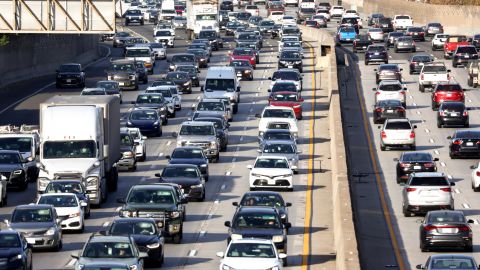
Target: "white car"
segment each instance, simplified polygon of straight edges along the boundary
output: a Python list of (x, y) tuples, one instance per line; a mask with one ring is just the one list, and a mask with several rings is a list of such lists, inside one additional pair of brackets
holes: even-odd
[(252, 239), (241, 239), (231, 240), (227, 248), (226, 252), (216, 252), (218, 257), (222, 258), (219, 268), (221, 270), (232, 270), (237, 269), (252, 270), (256, 270), (260, 269), (265, 270), (282, 270), (283, 262), (281, 261), (287, 259), (287, 255), (283, 253), (278, 253), (278, 252), (274, 244), (271, 240), (250, 238)]
[(53, 205), (59, 217), (62, 218), (61, 224), (62, 230), (73, 230), (83, 232), (84, 228), (84, 213), (83, 209), (87, 206), (87, 202), (80, 201), (76, 195), (72, 193), (47, 193), (42, 195), (37, 199), (37, 204), (42, 204)]
[(285, 189), (292, 192), (294, 187), (293, 182), (293, 176), (294, 170), (298, 170), (298, 166), (291, 166), (290, 163), (286, 157), (280, 155), (276, 156), (272, 155), (273, 156), (261, 156), (257, 157), (254, 165), (247, 165), (247, 168), (250, 169), (249, 180), (249, 186), (251, 191), (257, 188), (272, 188)]
[(165, 44), (159, 43), (149, 43), (149, 45), (155, 55), (155, 59), (166, 59), (167, 57), (166, 50), (166, 46), (163, 45)]
[(431, 43), (431, 47), (433, 51), (438, 50), (443, 50), (444, 46), (445, 43), (448, 37), (448, 35), (446, 34), (436, 34), (432, 39)]
[(253, 16), (259, 16), (260, 12), (257, 6), (255, 5), (248, 5), (245, 7), (245, 11), (250, 13)]
[(135, 143), (138, 143), (135, 147), (135, 156), (138, 162), (139, 161), (145, 161), (146, 159), (146, 143), (147, 137), (142, 135), (142, 134), (139, 128), (129, 127), (121, 128), (121, 129), (125, 129), (125, 131), (129, 133), (133, 138)]
[(284, 12), (282, 11), (273, 11), (269, 16), (269, 18), (275, 22), (276, 23), (282, 23), (284, 15)]
[(327, 20), (328, 21), (330, 21), (331, 17), (330, 13), (328, 11), (322, 10), (317, 10), (316, 15), (320, 15), (324, 16)]
[(412, 27), (413, 25), (413, 19), (408, 15), (395, 15), (393, 21), (393, 26), (395, 30), (405, 30), (409, 27)]
[(297, 120), (293, 108), (289, 107), (279, 106), (268, 106), (264, 108), (261, 114), (257, 114), (255, 117), (260, 118), (258, 131), (260, 137), (267, 130), (270, 123), (273, 122), (285, 122), (289, 124), (290, 129), (290, 133), (296, 138), (298, 138), (298, 131)]
[(7, 179), (5, 176), (1, 175), (0, 178), (0, 207), (3, 206), (5, 206), (7, 203)]
[(282, 51), (284, 42), (301, 42), (299, 36), (282, 36), (282, 37), (278, 43), (278, 52), (280, 52)]
[(348, 14), (344, 14), (341, 19), (340, 21), (341, 21), (345, 18), (355, 18), (357, 22), (359, 28), (362, 29), (363, 27), (363, 22), (361, 18), (357, 15), (349, 13)]
[(408, 180), (402, 191), (402, 209), (405, 217), (409, 217), (413, 214), (419, 213), (426, 214), (428, 211), (445, 209), (454, 210), (454, 199), (452, 195), (452, 187), (456, 184), (452, 182), (449, 182), (445, 174), (440, 172), (415, 172), (410, 175)]
[(412, 150), (416, 150), (415, 139), (415, 133), (414, 129), (418, 127), (416, 125), (412, 125), (408, 119), (386, 119), (383, 126), (378, 126), (379, 129), (381, 129), (380, 136), (380, 145), (381, 151), (385, 151), (389, 147), (395, 147), (408, 146)]
[(384, 37), (385, 39), (384, 33), (381, 28), (369, 28), (367, 32), (367, 34), (370, 40), (374, 42), (384, 42)]
[(174, 48), (174, 42), (175, 36), (173, 35), (172, 34), (170, 30), (166, 29), (155, 30), (154, 36), (155, 42), (164, 44), (166, 46)]
[(476, 165), (472, 165), (470, 168), (472, 169), (471, 175), (471, 179), (472, 189), (476, 192), (480, 191), (480, 163)]
[(375, 91), (375, 103), (382, 100), (398, 100), (402, 102), (402, 106), (406, 107), (406, 92), (407, 88), (403, 86), (401, 82), (397, 80), (382, 80), (379, 84), (377, 88), (374, 88), (371, 90)]
[(293, 16), (289, 15), (285, 15), (282, 17), (282, 21), (281, 21), (283, 25), (296, 25), (296, 18)]
[(344, 12), (344, 8), (341, 6), (332, 6), (330, 10), (330, 16), (333, 17), (342, 17)]
[(169, 105), (175, 110), (181, 110), (182, 106), (181, 102), (182, 100), (181, 95), (178, 94), (177, 87), (175, 86), (166, 85), (162, 85), (160, 86), (152, 86), (148, 87), (145, 91), (147, 93), (161, 93)]

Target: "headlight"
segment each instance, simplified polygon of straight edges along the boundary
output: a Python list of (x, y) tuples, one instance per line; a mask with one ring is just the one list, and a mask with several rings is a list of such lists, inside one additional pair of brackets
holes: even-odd
[(135, 80), (136, 78), (136, 76), (134, 75), (129, 75), (129, 79), (131, 80)]
[(170, 69), (174, 69), (176, 67), (174, 65), (170, 65), (169, 67)]
[(283, 235), (274, 235), (272, 239), (272, 240), (274, 243), (278, 243), (283, 242), (284, 238)]
[(193, 185), (192, 184), (191, 189), (199, 188), (203, 188), (203, 184), (199, 184), (197, 185)]
[(127, 121), (127, 125), (134, 125), (129, 121)]
[(293, 132), (294, 137), (298, 138), (296, 137), (298, 137), (298, 132)]
[(189, 81), (187, 82), (182, 85), (187, 86), (191, 83)]
[(171, 218), (178, 218), (180, 216), (180, 212), (176, 211), (174, 211), (170, 213)]
[(157, 121), (153, 123), (154, 126), (158, 126), (159, 125), (159, 121)]
[(150, 249), (155, 249), (159, 247), (160, 245), (160, 243), (156, 242), (158, 243), (155, 243), (151, 244), (145, 246)]
[(12, 173), (15, 175), (19, 175), (22, 174), (23, 171), (21, 170), (16, 170)]
[(133, 154), (134, 155), (132, 151), (128, 151), (123, 153), (123, 158), (133, 158)]
[(214, 141), (210, 143), (211, 148), (212, 147), (216, 147), (216, 143), (217, 145), (216, 141)]
[(275, 177), (290, 177), (293, 175), (289, 174), (284, 174), (286, 175), (282, 175), (274, 176)]
[(202, 164), (199, 166), (205, 168), (209, 165), (206, 164)]
[(96, 186), (98, 182), (98, 178), (96, 177), (88, 177), (86, 181), (87, 182), (87, 186)]
[(161, 107), (160, 110), (161, 111), (165, 111), (165, 107)]
[(245, 70), (245, 73), (250, 73), (252, 71), (248, 70)]
[(287, 215), (285, 214), (281, 214), (280, 218), (281, 216), (281, 219), (286, 219), (287, 217)]
[(296, 61), (295, 64), (301, 64), (303, 62), (301, 61)]
[(17, 254), (19, 255), (16, 255), (10, 258), (9, 261), (12, 262), (16, 261), (17, 260), (21, 260), (22, 258), (22, 254)]
[(53, 228), (48, 229), (44, 234), (46, 236), (50, 236), (55, 234), (55, 228), (51, 227)]
[(223, 265), (222, 270), (234, 270), (234, 268), (231, 268), (231, 267), (227, 265)]
[(241, 236), (243, 235), (237, 234), (232, 234), (231, 237), (232, 240), (236, 240), (244, 238)]
[(80, 212), (76, 212), (78, 213), (73, 213), (69, 215), (69, 218), (79, 217), (80, 216)]
[(133, 264), (135, 265), (130, 265), (129, 268), (131, 270), (137, 270), (137, 268), (138, 270), (137, 265)]
[(254, 173), (250, 174), (254, 177), (263, 177), (263, 175)]

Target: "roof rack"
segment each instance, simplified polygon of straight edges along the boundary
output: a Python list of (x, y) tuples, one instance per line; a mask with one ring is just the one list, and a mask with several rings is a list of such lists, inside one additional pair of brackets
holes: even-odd
[(0, 134), (13, 133), (19, 133), (28, 134), (35, 133), (39, 133), (39, 126), (37, 125), (26, 125), (24, 124), (19, 127), (20, 126), (10, 125), (4, 125), (0, 126)]

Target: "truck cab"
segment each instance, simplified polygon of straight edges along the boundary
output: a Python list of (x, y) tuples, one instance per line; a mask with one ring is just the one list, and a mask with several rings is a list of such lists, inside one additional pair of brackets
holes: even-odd
[(137, 60), (144, 61), (149, 74), (153, 74), (153, 70), (155, 65), (155, 55), (150, 47), (146, 46), (144, 47), (137, 46), (133, 47), (127, 47), (125, 57), (129, 60)]

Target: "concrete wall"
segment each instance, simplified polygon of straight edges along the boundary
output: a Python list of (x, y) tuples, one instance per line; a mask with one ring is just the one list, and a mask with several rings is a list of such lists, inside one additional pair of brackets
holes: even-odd
[(327, 31), (313, 28), (306, 28), (301, 25), (303, 36), (305, 41), (309, 41), (316, 49), (316, 69), (322, 73), (322, 89), (328, 89), (329, 107), (329, 123), (331, 152), (332, 174), (333, 206), (334, 236), (336, 256), (336, 270), (360, 270), (359, 256), (354, 226), (346, 158), (342, 121), (340, 107), (340, 98), (339, 93), (334, 39)]
[(429, 22), (440, 22), (444, 27), (445, 33), (454, 34), (464, 34), (471, 35), (480, 33), (478, 23), (480, 20), (480, 6), (439, 5), (435, 5), (417, 2), (412, 2), (404, 0), (343, 0), (343, 5), (346, 7), (356, 6), (359, 11), (367, 14), (374, 13), (382, 13), (387, 16), (393, 17), (396, 14), (407, 14), (413, 17), (415, 24), (424, 25)]
[(56, 34), (52, 35), (36, 34), (22, 34), (20, 35), (9, 35), (9, 44), (5, 46), (0, 47), (0, 88), (15, 82), (42, 76), (53, 74), (61, 63), (72, 62), (77, 62), (83, 64), (90, 62), (99, 56), (99, 35), (72, 35)]

